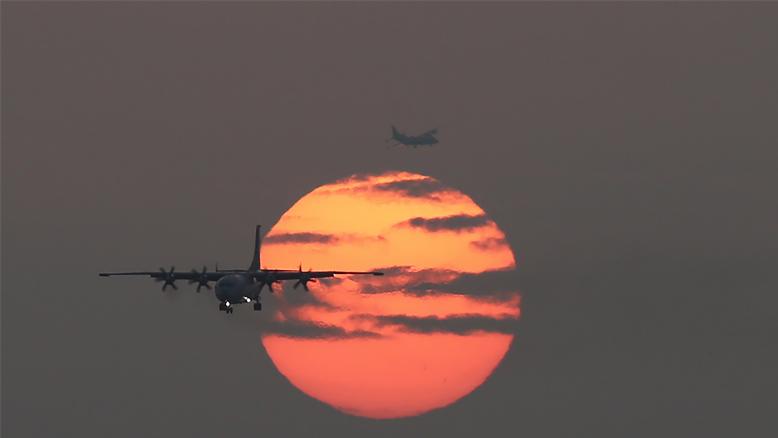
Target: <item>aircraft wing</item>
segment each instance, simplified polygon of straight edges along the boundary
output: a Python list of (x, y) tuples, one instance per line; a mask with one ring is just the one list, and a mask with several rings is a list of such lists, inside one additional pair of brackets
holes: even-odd
[[(197, 281), (201, 279), (211, 281), (217, 281), (225, 276), (238, 273), (246, 273), (246, 271), (237, 270), (233, 271), (189, 271), (177, 272), (173, 270), (169, 271), (161, 269), (158, 271), (116, 272), (102, 272), (98, 275), (102, 277), (119, 276), (147, 276), (161, 281), (170, 280), (190, 280)], [(268, 276), (272, 276), (276, 280), (298, 280), (302, 278), (328, 278), (337, 275), (370, 275), (379, 276), (384, 274), (382, 272), (372, 271), (368, 272), (352, 271), (311, 271), (289, 270), (263, 270), (254, 274), (254, 277), (258, 279)]]
[(436, 128), (431, 130), (430, 130), (420, 135), (423, 135), (421, 136), (430, 135), (434, 135), (438, 133), (438, 129)]
[(369, 275), (380, 276), (384, 273), (375, 271), (364, 272), (356, 271), (301, 271), (273, 271), (272, 275), (278, 280), (295, 280), (317, 278), (328, 278), (333, 277), (336, 275)]
[(119, 272), (102, 272), (98, 275), (102, 277), (119, 276), (148, 276), (155, 279), (164, 280), (171, 277), (176, 280), (196, 280), (202, 277), (207, 277), (209, 281), (215, 281), (227, 275), (231, 275), (231, 272), (199, 272), (195, 271), (185, 272), (166, 272), (162, 270), (158, 271)]

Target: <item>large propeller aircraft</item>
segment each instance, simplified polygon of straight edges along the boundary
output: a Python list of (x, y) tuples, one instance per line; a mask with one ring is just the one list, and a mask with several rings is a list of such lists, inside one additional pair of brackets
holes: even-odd
[(220, 301), (219, 310), (229, 314), (234, 311), (234, 305), (253, 302), (254, 311), (260, 311), (262, 307), (259, 296), (266, 285), (270, 293), (274, 292), (273, 284), (288, 280), (296, 280), (293, 286), (294, 290), (301, 286), (305, 291), (309, 291), (307, 284), (321, 278), (329, 278), (338, 275), (371, 275), (380, 276), (384, 273), (375, 271), (366, 272), (344, 271), (303, 271), (301, 264), (297, 270), (287, 270), (265, 269), (260, 268), (260, 251), (261, 245), (260, 228), (259, 224), (256, 228), (254, 253), (250, 266), (245, 270), (234, 269), (209, 271), (205, 265), (200, 272), (194, 268), (189, 272), (176, 272), (173, 265), (168, 272), (162, 267), (159, 271), (137, 272), (108, 272), (98, 274), (103, 277), (116, 276), (149, 276), (159, 282), (163, 282), (162, 291), (166, 291), (169, 286), (177, 291), (176, 280), (187, 280), (189, 284), (197, 284), (196, 292), (200, 292), (202, 288), (211, 289), (210, 282), (215, 282), (215, 296)]
[(391, 125), (392, 135), (386, 142), (394, 141), (396, 145), (400, 145), (411, 146), (415, 148), (422, 146), (431, 146), (438, 143), (440, 141), (434, 136), (438, 133), (437, 129), (433, 129), (416, 136), (408, 135), (398, 131), (395, 126)]

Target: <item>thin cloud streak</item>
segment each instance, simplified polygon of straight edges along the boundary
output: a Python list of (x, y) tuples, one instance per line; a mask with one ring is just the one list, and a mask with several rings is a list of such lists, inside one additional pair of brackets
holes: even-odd
[(338, 239), (335, 235), (318, 233), (303, 232), (299, 233), (285, 233), (268, 236), (264, 239), (264, 244), (328, 244), (336, 242)]
[(352, 278), (352, 280), (360, 283), (360, 292), (364, 294), (399, 293), (412, 296), (427, 297), (432, 296), (461, 295), (473, 299), (491, 302), (507, 302), (515, 300), (519, 295), (519, 283), (518, 272), (514, 269), (509, 270), (489, 271), (473, 274), (441, 269), (430, 269), (415, 271), (411, 267), (397, 266), (379, 269), (388, 274), (380, 278)]
[(394, 181), (376, 184), (371, 188), (376, 191), (390, 192), (409, 197), (437, 200), (441, 199), (438, 195), (451, 192), (452, 191), (435, 179), (429, 178), (413, 179)]
[(301, 232), (297, 233), (281, 233), (268, 236), (264, 239), (264, 243), (269, 245), (278, 244), (319, 244), (323, 245), (327, 244), (344, 243), (377, 242), (384, 242), (386, 239), (382, 236), (367, 236), (352, 234), (337, 235), (331, 234), (308, 232)]
[(493, 317), (475, 314), (462, 314), (443, 317), (429, 316), (423, 317), (403, 315), (382, 315), (360, 314), (351, 317), (357, 321), (367, 321), (379, 328), (388, 327), (394, 327), (403, 332), (424, 334), (441, 333), (461, 335), (467, 335), (478, 332), (512, 334), (516, 333), (517, 318), (507, 314), (497, 317)]
[(505, 238), (503, 237), (492, 237), (479, 240), (471, 241), (470, 246), (476, 249), (483, 251), (491, 251), (500, 250), (504, 249), (509, 246)]
[(272, 335), (290, 338), (305, 339), (323, 339), (336, 340), (362, 338), (379, 338), (383, 336), (379, 333), (363, 330), (348, 331), (338, 326), (309, 321), (295, 320), (288, 320), (286, 321), (269, 321), (263, 325), (262, 331), (263, 335)]
[(415, 217), (403, 222), (396, 224), (397, 227), (404, 227), (419, 228), (431, 232), (441, 232), (445, 231), (460, 232), (467, 231), (485, 226), (493, 222), (485, 215), (471, 215), (462, 214), (449, 216), (428, 218), (420, 217)]
[[(446, 186), (436, 179), (430, 177), (406, 174), (402, 172), (391, 171), (378, 175), (355, 174), (336, 182), (336, 187), (323, 193), (390, 193), (409, 198), (419, 198), (439, 202), (443, 201), (446, 194), (454, 194), (458, 192)], [(398, 179), (386, 181), (386, 177), (392, 177)]]

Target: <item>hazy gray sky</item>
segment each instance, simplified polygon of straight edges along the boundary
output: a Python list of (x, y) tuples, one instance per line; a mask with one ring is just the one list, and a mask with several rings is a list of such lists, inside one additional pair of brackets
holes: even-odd
[[(774, 436), (777, 399), (775, 340), (778, 157), (778, 4), (498, 4), (454, 3), (394, 4), (2, 3), (2, 433), (4, 437), (79, 436), (452, 436), (605, 437)], [(226, 319), (211, 295), (186, 292), (164, 297), (150, 280), (107, 280), (96, 275), (100, 270), (213, 265), (242, 267), (248, 263), (254, 223), (272, 225), (294, 201), (319, 185), (353, 174), (390, 169), (424, 173), (468, 194), (501, 226), (518, 255), (523, 314), (514, 346), (489, 381), (455, 405), (418, 418), (378, 422), (347, 416), (302, 394), (279, 375), (258, 342), (255, 316), (246, 310)], [(387, 150), (384, 141), (392, 123), (412, 132), (439, 127), (441, 144), (430, 150)]]

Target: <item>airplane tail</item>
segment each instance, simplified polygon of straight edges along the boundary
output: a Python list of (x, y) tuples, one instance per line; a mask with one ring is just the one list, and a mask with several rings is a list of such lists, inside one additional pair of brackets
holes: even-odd
[(257, 271), (261, 266), (260, 262), (261, 262), (260, 258), (261, 244), (261, 237), (260, 233), (261, 225), (257, 225), (255, 233), (255, 244), (254, 251), (252, 257), (252, 261), (248, 269), (250, 271)]
[(399, 133), (394, 125), (391, 125), (392, 133), (392, 138), (398, 138)]

